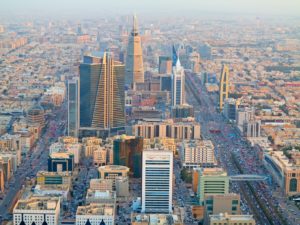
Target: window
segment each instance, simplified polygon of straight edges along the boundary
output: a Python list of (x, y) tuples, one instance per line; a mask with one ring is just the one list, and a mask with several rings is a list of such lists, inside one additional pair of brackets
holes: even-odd
[(236, 211), (237, 209), (237, 207), (236, 206), (232, 206), (232, 211)]
[(290, 186), (289, 191), (292, 192), (296, 192), (297, 190), (297, 179), (296, 178), (292, 178), (290, 181)]
[(206, 204), (213, 204), (213, 200), (209, 199), (207, 201), (206, 199)]
[(232, 200), (232, 203), (233, 205), (237, 205), (238, 204), (238, 200)]
[(212, 206), (208, 206), (207, 209), (207, 210), (212, 211), (213, 210)]

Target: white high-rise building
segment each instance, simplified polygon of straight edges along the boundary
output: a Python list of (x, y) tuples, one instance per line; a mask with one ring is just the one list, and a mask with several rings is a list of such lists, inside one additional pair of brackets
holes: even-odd
[(172, 106), (179, 105), (181, 105), (185, 103), (185, 76), (184, 69), (181, 65), (178, 57), (177, 60), (177, 61), (175, 66), (173, 66), (172, 75), (171, 77), (172, 81), (171, 92), (172, 90), (171, 98), (172, 96)]
[(167, 214), (172, 212), (172, 187), (173, 165), (173, 152), (168, 150), (162, 150), (153, 149), (149, 150), (143, 150), (143, 158), (142, 181), (142, 212), (149, 213), (165, 213)]

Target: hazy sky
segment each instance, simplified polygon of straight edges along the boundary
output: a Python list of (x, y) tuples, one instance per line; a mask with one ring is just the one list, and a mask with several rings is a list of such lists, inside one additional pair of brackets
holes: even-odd
[(19, 14), (34, 15), (38, 14), (47, 15), (78, 15), (82, 17), (86, 17), (98, 15), (100, 16), (110, 13), (114, 14), (119, 13), (130, 13), (135, 12), (139, 14), (143, 13), (150, 14), (154, 13), (161, 14), (179, 13), (188, 15), (190, 13), (195, 14), (204, 12), (211, 13), (231, 13), (265, 15), (283, 15), (300, 16), (300, 0), (0, 0), (0, 13), (10, 15)]

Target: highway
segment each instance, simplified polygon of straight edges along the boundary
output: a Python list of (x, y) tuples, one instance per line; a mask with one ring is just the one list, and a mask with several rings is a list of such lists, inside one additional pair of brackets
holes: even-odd
[(65, 121), (65, 111), (63, 106), (62, 108), (58, 109), (53, 112), (54, 117), (49, 118), (47, 123), (41, 136), (37, 142), (35, 147), (28, 153), (25, 159), (23, 159), (21, 164), (18, 168), (9, 182), (9, 187), (6, 191), (5, 195), (3, 199), (0, 203), (0, 215), (2, 215), (2, 218), (0, 216), (0, 223), (1, 219), (11, 219), (12, 217), (10, 209), (13, 208), (14, 200), (18, 193), (22, 188), (23, 185), (25, 184), (26, 178), (31, 178), (35, 177), (38, 171), (43, 170), (47, 170), (47, 162), (49, 150), (49, 146), (60, 136), (64, 135), (64, 123), (60, 124), (61, 121)]
[[(206, 91), (203, 90), (199, 78), (187, 73), (186, 77), (187, 102), (195, 107), (197, 121), (201, 123), (201, 134), (204, 139), (210, 139), (214, 144), (216, 157), (219, 165), (225, 169), (229, 175), (235, 175), (243, 173), (248, 174), (266, 175), (268, 173), (263, 166), (256, 153), (240, 135), (237, 129), (234, 125), (228, 123), (216, 109), (216, 104)], [(263, 182), (246, 182), (231, 182), (231, 191), (237, 193), (241, 194), (242, 205), (241, 207), (243, 212), (247, 214), (253, 214), (257, 223), (262, 225), (267, 224), (273, 225), (296, 224), (295, 221), (286, 221), (283, 215), (278, 208), (278, 202), (272, 195), (273, 186), (267, 186), (267, 184)], [(213, 134), (208, 131), (211, 129), (218, 129), (222, 132), (218, 134)]]

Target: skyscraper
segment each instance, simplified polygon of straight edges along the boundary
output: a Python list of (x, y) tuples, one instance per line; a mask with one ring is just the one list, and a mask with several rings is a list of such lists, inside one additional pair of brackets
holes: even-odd
[(113, 149), (114, 165), (121, 165), (129, 167), (133, 177), (139, 178), (141, 177), (142, 169), (142, 160), (143, 142), (143, 138), (141, 137), (129, 136), (123, 135), (118, 138), (114, 140)]
[(172, 187), (173, 165), (173, 152), (168, 150), (143, 150), (143, 162), (142, 185), (142, 212), (149, 213), (165, 213), (167, 214), (172, 212)]
[(125, 79), (126, 85), (131, 86), (133, 83), (133, 87), (134, 87), (136, 83), (144, 83), (144, 76), (143, 59), (141, 43), (141, 38), (139, 35), (138, 30), (137, 19), (135, 15), (133, 18), (133, 28), (131, 33), (129, 36), (127, 52), (126, 63), (126, 70)]
[(72, 136), (76, 137), (78, 136), (79, 124), (79, 101), (80, 103), (79, 96), (79, 78), (75, 78), (75, 79), (68, 81), (68, 136)]
[(172, 94), (171, 92), (172, 102), (172, 106), (179, 105), (181, 105), (185, 103), (185, 78), (184, 69), (181, 65), (179, 59), (179, 57), (177, 57), (177, 61), (175, 66), (173, 66), (172, 77), (172, 84), (171, 88)]
[(125, 113), (124, 109), (125, 105), (124, 80), (124, 65), (117, 61), (114, 61), (111, 53), (105, 52), (102, 57), (85, 56), (84, 61), (80, 66), (80, 128), (87, 128), (96, 130), (107, 129), (105, 130), (118, 129), (123, 129), (125, 125)]
[(228, 99), (229, 85), (229, 70), (228, 66), (224, 64), (222, 67), (221, 75), (220, 79), (219, 94), (219, 106), (220, 112), (222, 112), (224, 105), (224, 100), (227, 99)]
[(159, 56), (159, 74), (171, 74), (172, 70), (172, 61), (170, 57), (168, 56)]

